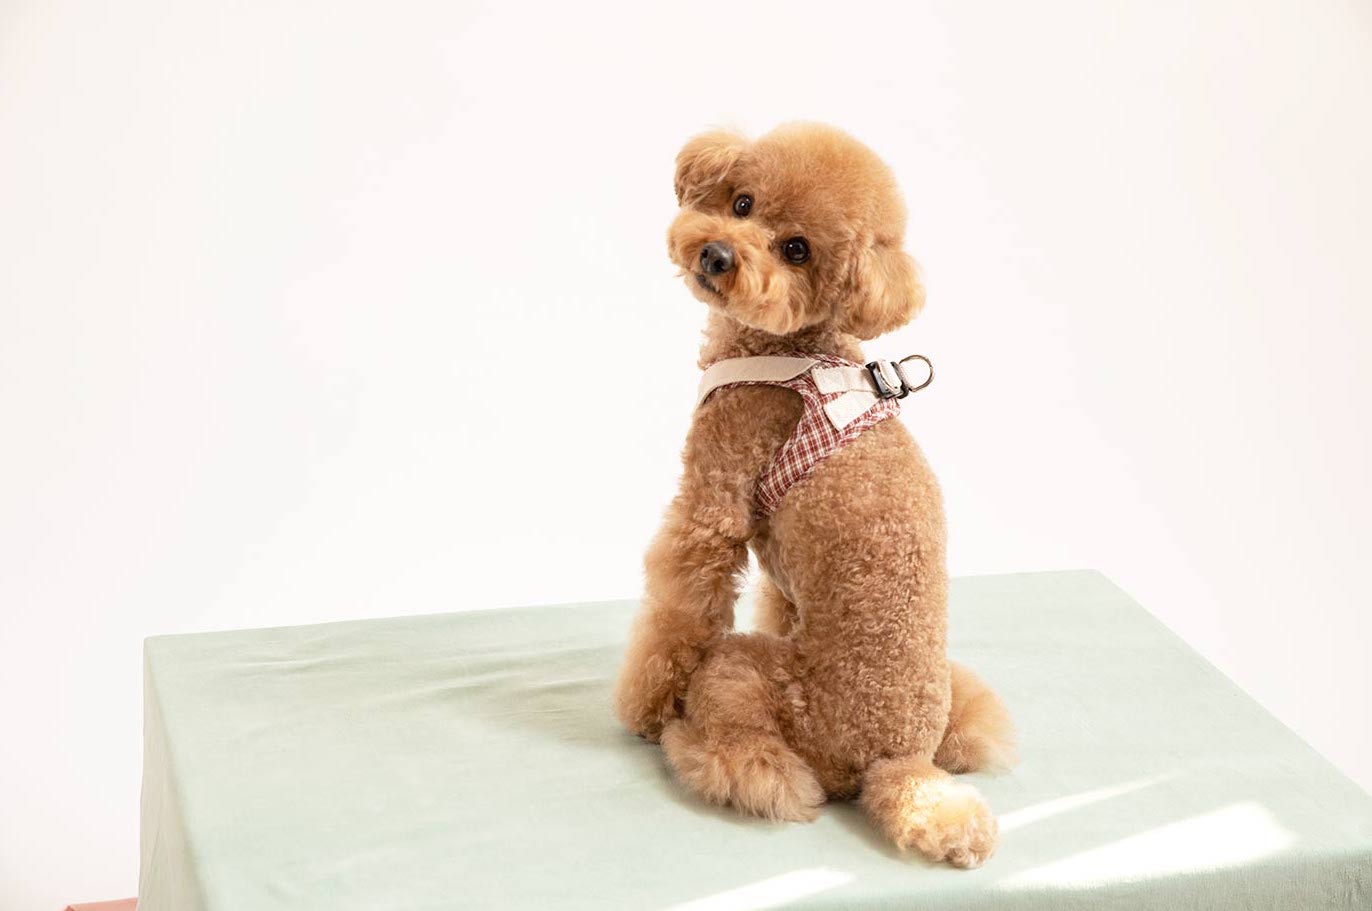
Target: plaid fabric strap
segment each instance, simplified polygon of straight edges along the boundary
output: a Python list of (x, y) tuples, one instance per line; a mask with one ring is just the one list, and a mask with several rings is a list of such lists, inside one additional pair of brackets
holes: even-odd
[(761, 518), (772, 515), (789, 489), (807, 476), (823, 461), (870, 427), (899, 413), (898, 399), (882, 396), (867, 367), (834, 356), (801, 354), (796, 356), (729, 359), (711, 364), (702, 380), (698, 404), (703, 404), (716, 390), (741, 385), (770, 385), (791, 389), (800, 395), (805, 408), (793, 432), (776, 453), (758, 481), (755, 509)]

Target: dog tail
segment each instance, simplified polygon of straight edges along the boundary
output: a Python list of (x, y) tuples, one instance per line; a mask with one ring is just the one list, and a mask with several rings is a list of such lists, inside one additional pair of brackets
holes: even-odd
[(948, 724), (941, 744), (934, 757), (935, 764), (946, 771), (957, 773), (986, 770), (1003, 771), (1013, 766), (1018, 760), (1016, 731), (1006, 706), (982, 679), (964, 665), (950, 661), (952, 696)]

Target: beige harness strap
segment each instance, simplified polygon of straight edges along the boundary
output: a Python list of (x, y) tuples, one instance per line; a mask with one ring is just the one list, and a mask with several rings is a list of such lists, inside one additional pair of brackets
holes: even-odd
[(841, 366), (827, 367), (816, 370), (813, 375), (817, 389), (822, 394), (852, 391), (875, 391), (870, 372), (865, 366)]
[(726, 385), (743, 382), (772, 383), (784, 383), (810, 370), (818, 361), (809, 358), (777, 356), (758, 356), (754, 357), (732, 358), (717, 361), (704, 371), (698, 391), (697, 408), (716, 389)]
[(823, 409), (831, 424), (838, 430), (842, 430), (860, 417), (882, 398), (873, 391), (867, 390), (851, 390), (823, 405)]
[[(712, 364), (702, 376), (697, 399), (698, 408), (715, 389), (728, 385), (745, 382), (771, 384), (785, 383), (809, 371), (817, 391), (824, 396), (842, 393), (822, 405), (825, 415), (836, 430), (842, 430), (866, 413), (876, 402), (886, 398), (901, 397), (912, 389), (907, 384), (899, 362), (874, 361), (872, 366), (815, 366), (821, 362), (811, 358), (778, 356), (759, 356), (725, 359)], [(874, 369), (880, 373), (881, 383), (874, 376)]]
[(823, 395), (843, 393), (823, 406), (826, 415), (835, 429), (843, 429), (863, 414), (881, 398), (868, 367), (854, 365), (829, 367), (813, 370), (812, 377), (818, 391)]

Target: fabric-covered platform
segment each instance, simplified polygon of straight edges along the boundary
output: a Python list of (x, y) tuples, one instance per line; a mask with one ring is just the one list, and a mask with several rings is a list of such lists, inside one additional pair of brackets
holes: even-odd
[(1372, 800), (1099, 574), (1074, 572), (961, 579), (953, 585), (951, 653), (983, 674), (1007, 700), (1021, 730), (1021, 764), (1006, 776), (971, 775), (1001, 817), (1001, 849), (981, 870), (962, 871), (895, 854), (850, 804), (833, 804), (811, 825), (772, 825), (708, 807), (673, 786), (658, 748), (622, 732), (612, 717), (608, 698), (634, 604), (626, 602), (469, 613), (150, 639), (146, 647), (146, 736), (140, 911), (268, 911), (495, 908), (753, 909), (774, 907), (991, 909), (1292, 909), (1372, 907)]

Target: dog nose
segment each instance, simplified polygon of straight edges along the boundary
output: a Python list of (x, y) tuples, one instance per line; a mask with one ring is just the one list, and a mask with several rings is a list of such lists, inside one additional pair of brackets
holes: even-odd
[(711, 242), (704, 245), (701, 250), (700, 257), (701, 267), (705, 273), (712, 275), (719, 275), (732, 269), (734, 265), (734, 252), (730, 246), (721, 242)]

